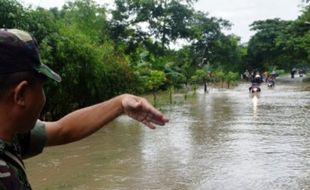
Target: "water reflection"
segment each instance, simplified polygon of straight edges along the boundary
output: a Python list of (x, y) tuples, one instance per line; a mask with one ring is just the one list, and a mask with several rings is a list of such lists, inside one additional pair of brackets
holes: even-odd
[(310, 127), (310, 92), (305, 90), (304, 83), (278, 83), (274, 90), (263, 86), (260, 98), (249, 98), (248, 89), (248, 84), (242, 84), (233, 89), (211, 89), (210, 94), (204, 94), (202, 89), (184, 104), (176, 104), (162, 108), (171, 120), (167, 127), (158, 127), (155, 131), (139, 126), (134, 122), (126, 117), (121, 117), (98, 133), (85, 140), (62, 147), (47, 150), (42, 156), (26, 161), (31, 183), (34, 185), (34, 189), (92, 189), (185, 189), (217, 189), (221, 190), (230, 189), (310, 189)]
[(252, 98), (253, 108), (253, 118), (256, 119), (257, 117), (257, 111), (258, 97), (257, 96), (253, 96)]

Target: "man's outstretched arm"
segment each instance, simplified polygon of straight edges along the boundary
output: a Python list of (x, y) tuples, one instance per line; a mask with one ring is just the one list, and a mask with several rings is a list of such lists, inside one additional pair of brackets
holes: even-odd
[(59, 120), (52, 122), (44, 122), (46, 126), (47, 132), (47, 146), (58, 145), (64, 144), (76, 141), (88, 136), (92, 134), (98, 130), (117, 117), (125, 113), (130, 117), (142, 123), (152, 129), (154, 129), (156, 125), (164, 125), (168, 120), (160, 111), (155, 108), (144, 98), (128, 94), (124, 94), (113, 98), (109, 100), (87, 107), (77, 110), (68, 114)]

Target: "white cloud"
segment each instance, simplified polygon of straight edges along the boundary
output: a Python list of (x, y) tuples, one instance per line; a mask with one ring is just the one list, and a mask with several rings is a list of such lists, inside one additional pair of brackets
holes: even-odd
[[(59, 7), (59, 8), (63, 6), (66, 2), (69, 2), (73, 0), (70, 0), (39, 0), (18, 0), (25, 5), (31, 5), (35, 7), (39, 7), (38, 6), (46, 8), (55, 7)], [(113, 0), (97, 0), (95, 1), (99, 4), (111, 4), (115, 1)]]
[(27, 6), (30, 5), (32, 5), (34, 7), (38, 7), (38, 6), (46, 8), (55, 7), (60, 7), (67, 1), (55, 0), (20, 0), (21, 3)]
[(250, 24), (257, 20), (263, 20), (275, 18), (279, 18), (285, 20), (293, 20), (297, 18), (300, 14), (300, 10), (299, 6), (302, 0), (215, 0), (201, 0), (195, 5), (196, 9), (201, 11), (208, 12), (210, 16), (219, 17), (230, 21), (233, 25), (231, 31), (228, 33), (233, 33), (241, 37), (242, 42), (248, 41), (250, 37), (254, 33), (249, 30)]

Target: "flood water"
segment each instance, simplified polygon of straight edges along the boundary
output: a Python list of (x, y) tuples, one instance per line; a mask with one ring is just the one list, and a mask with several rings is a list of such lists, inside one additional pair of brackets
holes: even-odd
[(310, 189), (310, 84), (297, 79), (278, 80), (274, 89), (268, 89), (266, 84), (262, 84), (262, 91), (259, 98), (250, 97), (248, 91), (249, 84), (243, 83), (232, 89), (219, 89), (211, 88), (208, 94), (204, 94), (202, 90), (198, 90), (196, 95), (192, 95), (187, 101), (183, 101), (183, 95), (177, 95), (173, 98), (176, 103), (162, 107), (163, 112), (171, 119), (168, 125), (152, 130), (143, 127), (126, 117), (121, 117), (90, 137), (78, 142), (63, 146), (48, 148), (39, 156), (26, 160), (26, 165), (30, 181), (35, 190), (59, 189), (64, 190), (126, 190), (130, 189), (153, 190), (184, 190), (188, 189), (203, 190), (232, 190), (239, 189), (259, 190), (263, 189), (284, 190), (297, 190)]

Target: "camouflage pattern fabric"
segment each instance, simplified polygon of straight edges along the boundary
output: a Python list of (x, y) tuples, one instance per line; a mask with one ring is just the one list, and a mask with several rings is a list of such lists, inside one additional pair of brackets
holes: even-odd
[(19, 145), (17, 137), (15, 137), (13, 143), (11, 144), (6, 143), (1, 140), (0, 141), (0, 190), (31, 190), (31, 187), (29, 183), (25, 172), (23, 166), (23, 162), (21, 158), (21, 148)]

